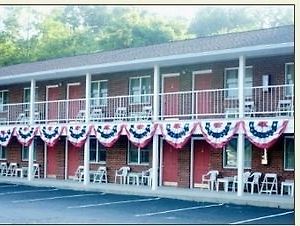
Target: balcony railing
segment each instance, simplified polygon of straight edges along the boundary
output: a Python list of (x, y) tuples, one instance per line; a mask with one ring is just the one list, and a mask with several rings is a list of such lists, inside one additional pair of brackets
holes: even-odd
[[(211, 119), (216, 118), (237, 118), (239, 106), (238, 95), (238, 88), (232, 89), (222, 89), (164, 93), (159, 93), (160, 105), (159, 120), (173, 119), (185, 120), (207, 118)], [(153, 109), (153, 94), (145, 94), (143, 95), (135, 95), (95, 98), (91, 98), (90, 105), (90, 120), (99, 122), (112, 121), (151, 121)], [(294, 110), (294, 85), (278, 85), (280, 86), (257, 87), (245, 88), (245, 117), (263, 117), (286, 116), (293, 116)], [(46, 101), (35, 102), (35, 108), (34, 121), (39, 124), (50, 123), (61, 123), (84, 122), (86, 114), (85, 107), (86, 106), (85, 99)], [(29, 123), (29, 103), (19, 103), (17, 104), (10, 104), (0, 105), (0, 124), (12, 125), (13, 124), (25, 124)]]

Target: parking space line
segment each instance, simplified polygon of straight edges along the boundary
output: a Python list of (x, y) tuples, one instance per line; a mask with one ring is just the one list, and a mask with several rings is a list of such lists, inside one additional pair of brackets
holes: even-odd
[(16, 187), (20, 185), (14, 184), (11, 185), (4, 185), (0, 186), (0, 188), (12, 187)]
[(263, 219), (276, 217), (281, 216), (287, 215), (295, 212), (293, 211), (289, 211), (287, 212), (276, 214), (269, 215), (255, 218), (245, 220), (231, 223), (228, 223), (233, 225), (246, 223), (259, 220)]
[(225, 204), (212, 204), (214, 205), (198, 206), (190, 207), (177, 209), (167, 210), (168, 211), (155, 212), (143, 214), (139, 214), (135, 215), (136, 217), (149, 216), (164, 214), (169, 213), (182, 211), (198, 209), (202, 209), (206, 208), (217, 207), (224, 205)]
[(68, 198), (79, 197), (88, 196), (101, 195), (103, 194), (98, 194), (93, 193), (89, 194), (85, 194), (69, 195), (64, 196), (48, 197), (44, 198), (30, 199), (21, 200), (17, 200), (11, 201), (14, 203), (19, 203), (30, 202), (43, 201), (50, 200), (61, 199)]
[(48, 192), (60, 190), (57, 188), (53, 188), (55, 189), (47, 189), (33, 190), (17, 191), (10, 192), (6, 192), (0, 193), (0, 196), (4, 195), (15, 194), (29, 193), (36, 192), (45, 192), (50, 191)]
[(160, 198), (150, 198), (146, 199), (141, 199), (131, 200), (127, 200), (111, 202), (103, 203), (93, 204), (77, 206), (71, 206), (67, 207), (70, 209), (79, 208), (84, 208), (100, 206), (110, 205), (117, 204), (132, 203), (137, 202), (141, 202), (152, 201), (162, 199)]

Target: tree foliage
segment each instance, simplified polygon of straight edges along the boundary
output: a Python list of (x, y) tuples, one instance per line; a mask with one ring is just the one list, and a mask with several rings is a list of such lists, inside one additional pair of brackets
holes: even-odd
[(123, 7), (117, 7), (113, 8), (104, 6), (82, 5), (70, 5), (54, 8), (50, 14), (44, 14), (33, 7), (23, 6), (4, 7), (0, 8), (0, 66), (4, 66), (8, 65), (54, 58), (63, 57), (115, 49), (136, 47), (190, 38), (198, 36), (217, 34), (236, 31), (240, 31), (273, 26), (276, 26), (293, 23), (293, 11), (289, 8), (271, 7), (261, 8), (247, 8), (243, 7), (235, 8), (205, 7), (200, 10), (189, 25), (188, 21), (181, 18), (164, 18), (152, 13), (135, 8)]

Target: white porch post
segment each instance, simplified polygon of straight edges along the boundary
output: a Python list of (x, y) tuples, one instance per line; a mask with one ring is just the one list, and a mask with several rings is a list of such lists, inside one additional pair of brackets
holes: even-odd
[[(90, 155), (89, 157), (90, 143), (89, 135), (88, 138), (86, 140), (84, 147), (84, 185), (88, 185), (90, 181), (89, 172), (89, 161)], [(88, 124), (90, 120), (90, 106), (91, 88), (91, 74), (87, 73), (86, 76), (86, 106), (85, 104), (86, 109), (85, 116), (85, 120), (86, 124)]]
[[(36, 83), (35, 79), (32, 79), (31, 81), (30, 94), (30, 110), (29, 125), (32, 126), (34, 125), (34, 121), (35, 105), (35, 91)], [(34, 138), (33, 140), (30, 146), (29, 145), (28, 162), (28, 179), (30, 182), (33, 178), (33, 161), (34, 143)]]
[[(158, 186), (158, 159), (159, 149), (158, 151), (159, 143), (159, 138), (157, 134), (156, 133), (153, 137), (153, 142), (152, 161), (152, 190), (156, 190)], [(160, 85), (159, 81), (160, 81), (159, 76), (160, 74), (159, 67), (160, 66), (156, 65), (154, 67), (154, 74), (153, 99), (153, 121), (154, 123), (158, 121), (159, 111), (159, 89)]]
[[(244, 153), (245, 145), (244, 147), (245, 137), (241, 130), (238, 133), (237, 154), (237, 161), (238, 181), (238, 186), (237, 193), (238, 197), (243, 195), (244, 186), (243, 182), (244, 162)], [(239, 119), (245, 118), (244, 117), (244, 88), (245, 68), (245, 57), (240, 55), (239, 59), (238, 80), (238, 88), (239, 108)]]

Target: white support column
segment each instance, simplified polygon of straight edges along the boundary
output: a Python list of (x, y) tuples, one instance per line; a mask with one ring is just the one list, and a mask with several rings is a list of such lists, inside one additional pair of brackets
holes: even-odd
[[(31, 81), (30, 96), (30, 110), (29, 125), (32, 126), (34, 125), (34, 121), (35, 105), (35, 92), (36, 82), (33, 78)], [(33, 178), (33, 162), (34, 144), (34, 138), (33, 140), (30, 146), (29, 145), (28, 162), (28, 179), (30, 182)]]
[[(238, 197), (243, 195), (244, 186), (243, 182), (244, 164), (244, 153), (245, 145), (244, 147), (245, 137), (242, 131), (238, 131), (237, 155), (237, 161), (238, 181), (238, 186), (237, 193)], [(245, 69), (245, 57), (240, 55), (239, 59), (238, 80), (238, 87), (239, 107), (239, 119), (245, 118), (244, 117), (244, 89)]]
[[(153, 142), (152, 161), (152, 190), (156, 190), (158, 186), (158, 168), (159, 142), (159, 138), (157, 134), (156, 133), (153, 137)], [(153, 99), (153, 122), (157, 122), (158, 121), (159, 111), (159, 92), (160, 82), (159, 84), (160, 78), (160, 72), (159, 67), (160, 66), (156, 65), (154, 67), (154, 74)]]
[[(89, 158), (90, 145), (90, 141), (89, 136), (86, 140), (84, 147), (84, 185), (88, 185), (90, 181), (89, 172), (89, 162), (90, 156)], [(85, 117), (85, 121), (87, 125), (90, 121), (90, 106), (91, 88), (91, 74), (87, 73), (86, 76), (86, 102), (85, 109), (86, 107)]]

